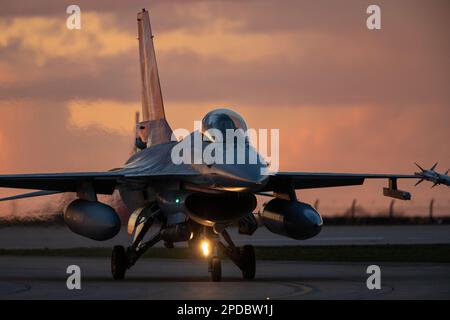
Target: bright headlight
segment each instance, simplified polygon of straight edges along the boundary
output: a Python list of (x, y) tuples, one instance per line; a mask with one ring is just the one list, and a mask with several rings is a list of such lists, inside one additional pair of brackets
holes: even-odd
[(204, 256), (208, 256), (210, 253), (210, 245), (208, 241), (207, 240), (203, 240), (205, 241), (202, 241), (201, 246), (202, 251)]

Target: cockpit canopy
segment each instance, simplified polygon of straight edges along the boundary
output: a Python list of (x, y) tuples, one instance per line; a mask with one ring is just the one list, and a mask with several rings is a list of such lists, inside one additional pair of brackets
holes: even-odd
[(235, 132), (236, 130), (241, 129), (244, 134), (247, 130), (247, 126), (243, 118), (237, 113), (229, 109), (216, 109), (206, 114), (202, 121), (202, 133), (206, 136), (212, 141), (220, 140), (215, 136), (219, 131), (222, 136), (222, 141), (226, 143), (227, 130), (231, 129)]

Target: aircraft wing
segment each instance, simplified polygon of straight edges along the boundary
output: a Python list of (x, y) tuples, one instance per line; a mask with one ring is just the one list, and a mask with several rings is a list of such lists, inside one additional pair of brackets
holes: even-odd
[(418, 179), (418, 177), (414, 175), (392, 174), (375, 174), (341, 173), (319, 173), (297, 172), (279, 172), (270, 176), (268, 183), (263, 191), (272, 191), (276, 193), (288, 193), (290, 188), (297, 189), (305, 189), (322, 188), (347, 186), (362, 185), (366, 179), (387, 179), (389, 183), (388, 188), (384, 188), (384, 195), (405, 200), (410, 200), (410, 193), (403, 191), (397, 189), (397, 179)]
[(317, 188), (334, 187), (358, 185), (362, 185), (365, 179), (418, 179), (418, 177), (413, 175), (378, 174), (364, 174), (342, 173), (319, 173), (297, 172), (278, 172), (270, 177), (268, 186), (267, 187), (273, 190), (279, 189), (287, 183), (292, 185), (296, 189), (304, 189)]
[[(174, 178), (181, 178), (182, 175), (155, 174), (149, 175), (136, 174), (118, 171), (110, 171), (108, 172), (91, 172), (69, 173), (55, 173), (33, 174), (22, 174), (0, 175), (0, 188), (30, 189), (56, 192), (76, 192), (80, 186), (86, 183), (91, 183), (94, 189), (97, 194), (112, 194), (117, 185), (129, 181), (150, 181)], [(34, 195), (32, 194), (41, 195), (45, 194), (33, 193), (25, 195), (29, 197)]]
[(117, 180), (123, 177), (123, 175), (112, 172), (85, 172), (81, 173), (56, 173), (34, 174), (22, 174), (0, 175), (0, 187), (6, 188), (29, 189), (66, 192), (75, 192), (80, 184), (86, 181), (92, 182), (95, 189), (98, 193), (107, 194), (112, 194), (117, 183)]

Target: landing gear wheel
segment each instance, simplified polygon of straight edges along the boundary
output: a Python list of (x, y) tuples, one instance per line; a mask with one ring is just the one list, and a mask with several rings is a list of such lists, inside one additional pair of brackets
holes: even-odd
[(120, 280), (124, 279), (126, 270), (127, 268), (127, 256), (125, 250), (123, 246), (115, 246), (113, 249), (111, 259), (111, 269), (112, 275), (114, 280)]
[(255, 277), (256, 266), (255, 257), (255, 251), (253, 246), (249, 245), (246, 245), (242, 247), (241, 252), (242, 266), (241, 271), (242, 269), (243, 278), (247, 280), (254, 279)]
[(210, 261), (209, 263), (209, 267), (211, 274), (211, 280), (215, 282), (217, 282), (221, 281), (222, 274), (221, 269), (221, 261), (219, 257), (215, 256), (213, 256)]

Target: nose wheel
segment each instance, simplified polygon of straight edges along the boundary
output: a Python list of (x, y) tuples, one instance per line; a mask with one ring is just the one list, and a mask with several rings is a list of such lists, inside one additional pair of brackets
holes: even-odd
[(215, 256), (214, 256), (210, 259), (209, 264), (209, 270), (211, 277), (211, 279), (213, 282), (217, 282), (221, 281), (222, 275), (221, 261), (219, 257)]
[(228, 246), (217, 239), (214, 244), (214, 255), (208, 260), (208, 270), (211, 275), (211, 280), (215, 282), (221, 281), (221, 261), (216, 252), (220, 252), (230, 258), (241, 271), (242, 273), (243, 279), (248, 280), (254, 279), (255, 277), (256, 266), (255, 251), (254, 247), (250, 245), (246, 245), (241, 248), (235, 246), (226, 230), (222, 230), (221, 234), (227, 243)]

